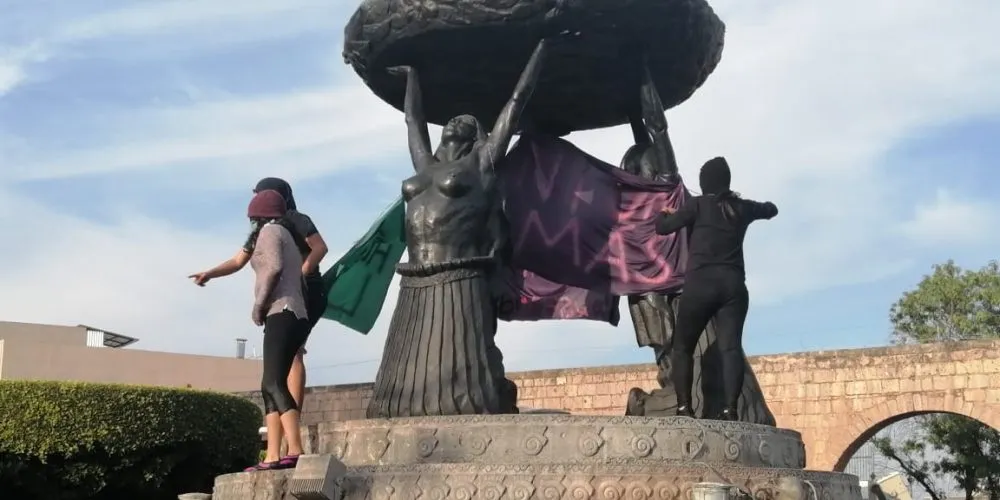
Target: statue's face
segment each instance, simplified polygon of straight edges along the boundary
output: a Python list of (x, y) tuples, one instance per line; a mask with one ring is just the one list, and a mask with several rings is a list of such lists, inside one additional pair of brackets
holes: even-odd
[(476, 138), (476, 129), (474, 125), (462, 117), (458, 117), (449, 121), (442, 130), (442, 141), (455, 142), (473, 142)]

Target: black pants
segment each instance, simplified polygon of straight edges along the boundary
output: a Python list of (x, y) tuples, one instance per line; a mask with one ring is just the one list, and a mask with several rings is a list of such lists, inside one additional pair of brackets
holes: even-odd
[(308, 330), (311, 331), (322, 317), (328, 305), (327, 298), (327, 294), (321, 281), (316, 283), (310, 282), (306, 287), (305, 292), (305, 296), (308, 319)]
[(717, 342), (722, 364), (722, 374), (726, 407), (735, 410), (742, 389), (745, 369), (742, 342), (743, 327), (748, 312), (749, 298), (743, 274), (732, 270), (708, 268), (698, 270), (688, 275), (679, 306), (671, 356), (672, 376), (677, 392), (678, 404), (690, 406), (693, 380), (693, 355), (701, 334), (712, 319), (716, 321)]
[(263, 371), (261, 387), (266, 413), (278, 412), (282, 414), (288, 411), (299, 409), (288, 388), (287, 380), (294, 358), (307, 339), (310, 327), (307, 319), (300, 319), (292, 312), (287, 310), (269, 316), (265, 319), (263, 349)]

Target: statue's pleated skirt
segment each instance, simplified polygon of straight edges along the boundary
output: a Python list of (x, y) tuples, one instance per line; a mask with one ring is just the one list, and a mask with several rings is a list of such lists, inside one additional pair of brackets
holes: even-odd
[(488, 259), (470, 259), (463, 261), (421, 266), (400, 263), (397, 270), (401, 276), (399, 297), (388, 332), (384, 352), (374, 385), (373, 395), (367, 410), (367, 418), (503, 413), (497, 386), (504, 383), (502, 358), (494, 343), (497, 322), (495, 304), (491, 296), (487, 272)]
[[(652, 346), (657, 356), (658, 380), (661, 388), (651, 392), (645, 403), (645, 416), (666, 416), (675, 414), (677, 405), (676, 394), (669, 376), (669, 360), (677, 308), (683, 295), (668, 297), (659, 297), (653, 301), (629, 297), (629, 309), (635, 330), (637, 343), (641, 347)], [(697, 416), (713, 416), (723, 409), (724, 404), (721, 364), (721, 357), (716, 345), (715, 320), (708, 324), (697, 344), (694, 355), (694, 371), (692, 395), (692, 408)], [(775, 419), (767, 404), (761, 387), (749, 362), (745, 362), (744, 382), (738, 404), (738, 413), (741, 421), (774, 426)]]

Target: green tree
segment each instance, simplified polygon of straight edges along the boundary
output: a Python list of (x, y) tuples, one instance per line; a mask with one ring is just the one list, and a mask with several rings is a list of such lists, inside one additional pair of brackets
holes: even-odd
[(899, 344), (957, 341), (977, 339), (1000, 338), (1000, 263), (992, 261), (979, 270), (964, 270), (951, 261), (944, 264), (935, 265), (931, 274), (924, 277), (914, 290), (907, 292), (891, 307), (890, 316), (893, 327), (893, 342)]
[[(951, 261), (934, 267), (931, 274), (924, 277), (912, 291), (907, 292), (891, 307), (890, 318), (893, 326), (892, 341), (897, 344), (904, 344), (1000, 338), (1000, 264), (993, 260), (979, 270), (964, 270)], [(885, 438), (876, 438), (872, 442), (881, 454), (897, 463), (906, 475), (925, 489), (935, 500), (941, 498), (940, 492), (935, 491), (930, 474), (943, 474), (953, 478), (970, 500), (976, 492), (986, 493), (991, 500), (1000, 500), (1000, 432), (967, 417), (947, 414), (920, 417), (918, 433), (901, 443), (894, 443)], [(928, 448), (938, 451), (943, 458), (927, 459)]]

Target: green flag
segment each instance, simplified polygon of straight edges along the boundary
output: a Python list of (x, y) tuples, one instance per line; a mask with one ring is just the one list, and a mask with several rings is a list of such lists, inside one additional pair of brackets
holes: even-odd
[(334, 321), (366, 335), (374, 325), (382, 309), (395, 269), (406, 247), (404, 229), (405, 208), (402, 199), (397, 199), (379, 218), (361, 239), (323, 275), (328, 298), (328, 305), (322, 317)]

